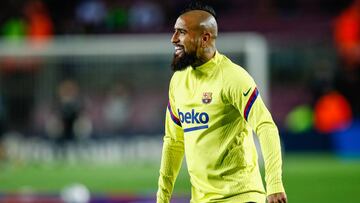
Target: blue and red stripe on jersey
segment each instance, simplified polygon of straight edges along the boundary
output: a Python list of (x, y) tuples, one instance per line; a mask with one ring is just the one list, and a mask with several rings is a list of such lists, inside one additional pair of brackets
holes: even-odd
[(170, 115), (170, 116), (174, 123), (181, 127), (182, 127), (181, 123), (178, 117), (176, 117), (172, 111), (171, 105), (169, 100), (168, 104), (167, 108), (168, 108)]
[(251, 109), (256, 99), (257, 98), (259, 93), (257, 88), (255, 88), (251, 95), (249, 100), (248, 101), (244, 110), (244, 117), (247, 122), (248, 118), (248, 117)]

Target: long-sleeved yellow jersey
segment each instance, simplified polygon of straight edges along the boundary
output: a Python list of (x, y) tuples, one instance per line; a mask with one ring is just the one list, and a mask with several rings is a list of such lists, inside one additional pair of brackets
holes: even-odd
[[(169, 101), (166, 114), (165, 132), (157, 196), (157, 203), (169, 203), (173, 188), (185, 153), (187, 166), (192, 187), (192, 195), (191, 202), (196, 203), (225, 202), (229, 203), (256, 202), (265, 202), (266, 194), (284, 192), (281, 174), (282, 160), (278, 130), (269, 112), (263, 102), (255, 83), (250, 75), (242, 68), (217, 51), (215, 56), (209, 61), (195, 69), (190, 67), (182, 71), (175, 72), (170, 82), (169, 93)], [(259, 139), (265, 163), (265, 176), (267, 193), (264, 189), (258, 165), (256, 148), (252, 136), (252, 129), (256, 133)]]

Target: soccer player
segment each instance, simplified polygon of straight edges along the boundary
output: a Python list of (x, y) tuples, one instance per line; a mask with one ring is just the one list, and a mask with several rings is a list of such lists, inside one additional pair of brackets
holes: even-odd
[[(282, 165), (280, 144), (278, 130), (262, 100), (255, 83), (249, 74), (245, 70), (217, 51), (215, 44), (218, 33), (214, 10), (210, 7), (194, 4), (184, 11), (177, 19), (171, 41), (175, 47), (175, 51), (172, 64), (174, 73), (170, 82), (169, 93), (169, 101), (166, 114), (165, 132), (158, 185), (157, 203), (166, 203), (170, 202), (175, 181), (185, 155), (188, 170), (192, 186), (191, 191), (192, 195), (191, 202), (196, 203), (222, 202), (227, 203), (242, 203), (249, 202), (264, 203), (267, 199), (269, 203), (286, 203), (287, 199), (282, 182)], [(259, 138), (265, 163), (266, 193), (263, 185), (257, 161), (257, 154), (252, 135), (253, 129)]]

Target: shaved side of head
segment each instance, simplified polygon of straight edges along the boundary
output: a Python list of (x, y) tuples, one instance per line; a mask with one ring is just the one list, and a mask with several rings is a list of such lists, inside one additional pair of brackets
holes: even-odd
[(193, 29), (199, 31), (201, 35), (202, 34), (206, 33), (210, 33), (212, 38), (216, 39), (216, 38), (218, 34), (218, 28), (216, 20), (214, 16), (210, 13), (206, 11), (202, 10), (191, 10), (181, 15), (180, 17), (189, 22), (189, 24)]

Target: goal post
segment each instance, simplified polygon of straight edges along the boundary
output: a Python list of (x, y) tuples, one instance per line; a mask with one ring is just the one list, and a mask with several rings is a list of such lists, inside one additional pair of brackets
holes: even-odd
[[(50, 42), (39, 46), (32, 46), (32, 43), (25, 41), (16, 41), (15, 43), (6, 41), (0, 41), (0, 57), (7, 56), (23, 56), (58, 57), (69, 56), (73, 57), (80, 56), (145, 56), (170, 55), (174, 52), (173, 47), (170, 41), (172, 35), (166, 34), (122, 34), (124, 35), (98, 36), (81, 36), (57, 37)], [(268, 48), (266, 39), (258, 33), (243, 33), (222, 33), (217, 40), (217, 47), (220, 52), (227, 53), (235, 53), (244, 54), (244, 64), (240, 64), (249, 72), (257, 83), (264, 101), (268, 104), (269, 87), (268, 64)]]

